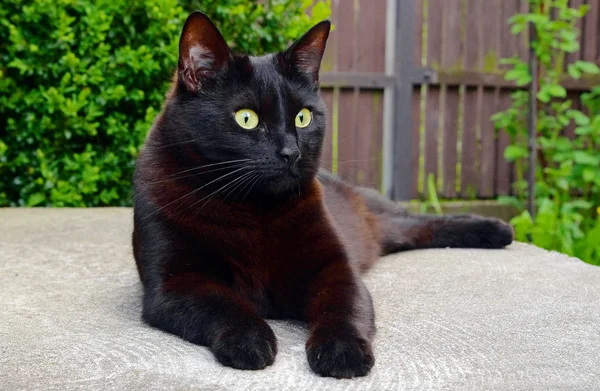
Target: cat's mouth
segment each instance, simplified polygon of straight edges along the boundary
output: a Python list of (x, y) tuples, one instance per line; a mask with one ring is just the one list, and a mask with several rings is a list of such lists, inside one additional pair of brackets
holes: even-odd
[(295, 165), (290, 165), (290, 166), (288, 170), (289, 174), (294, 178), (300, 178), (300, 172), (297, 164), (293, 164)]
[(297, 188), (302, 181), (302, 176), (300, 171), (297, 167), (293, 169), (290, 167), (285, 167), (285, 168), (276, 173), (277, 172), (272, 172), (265, 181), (265, 189), (266, 193), (279, 194), (291, 191)]
[(275, 164), (275, 167), (271, 166), (269, 171), (271, 171), (267, 175), (273, 179), (279, 179), (284, 180), (292, 178), (292, 179), (296, 180), (301, 177), (300, 158), (298, 158), (290, 162), (286, 161), (281, 164)]

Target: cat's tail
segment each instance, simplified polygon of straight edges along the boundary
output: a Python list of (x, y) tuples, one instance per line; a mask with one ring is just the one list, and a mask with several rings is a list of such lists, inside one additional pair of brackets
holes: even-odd
[(384, 197), (376, 191), (368, 188), (354, 188), (362, 196), (369, 210), (378, 218), (381, 241), (382, 255), (385, 255), (405, 250), (425, 248), (484, 248), (495, 249), (502, 248), (513, 242), (514, 232), (510, 225), (498, 219), (481, 217), (476, 215), (450, 215), (446, 216), (410, 214), (398, 204)]

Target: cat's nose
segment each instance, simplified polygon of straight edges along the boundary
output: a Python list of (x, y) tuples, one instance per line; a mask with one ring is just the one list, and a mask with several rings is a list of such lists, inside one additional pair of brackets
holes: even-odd
[(299, 150), (290, 148), (286, 147), (279, 151), (280, 155), (286, 163), (290, 164), (290, 166), (294, 166), (300, 158), (300, 154)]

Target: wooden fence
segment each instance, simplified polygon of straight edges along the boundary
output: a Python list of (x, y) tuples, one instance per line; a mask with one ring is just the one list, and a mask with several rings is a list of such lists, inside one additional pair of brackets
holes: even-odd
[[(503, 132), (496, 134), (490, 116), (510, 105), (510, 93), (516, 88), (502, 77), (507, 68), (499, 63), (500, 58), (516, 56), (527, 57), (527, 40), (512, 35), (507, 21), (513, 14), (527, 11), (528, 0), (332, 0), (334, 28), (323, 63), (322, 80), (323, 94), (331, 118), (324, 151), (324, 165), (354, 183), (378, 188), (398, 199), (425, 197), (427, 174), (435, 174), (438, 193), (445, 198), (490, 198), (510, 193), (513, 176), (512, 167), (503, 159), (503, 151), (509, 140)], [(570, 62), (580, 59), (600, 63), (600, 0), (571, 0), (572, 7), (588, 3), (590, 11), (581, 24), (581, 51), (568, 56)], [(573, 98), (590, 87), (592, 82), (566, 81), (565, 86)]]

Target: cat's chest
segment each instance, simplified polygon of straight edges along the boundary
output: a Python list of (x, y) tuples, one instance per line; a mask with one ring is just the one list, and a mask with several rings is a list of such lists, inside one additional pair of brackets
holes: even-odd
[(302, 259), (308, 258), (313, 259), (318, 258), (319, 250), (312, 239), (317, 236), (326, 236), (335, 234), (327, 227), (317, 227), (313, 225), (293, 224), (275, 224), (270, 220), (265, 220), (250, 227), (241, 225), (213, 227), (202, 232), (200, 242), (204, 246), (210, 246), (222, 256), (224, 261), (235, 266), (241, 270), (253, 270), (257, 274), (272, 274), (279, 270), (288, 270), (302, 267)]
[(304, 208), (276, 215), (258, 214), (251, 216), (241, 216), (230, 224), (204, 224), (199, 233), (199, 245), (208, 246), (231, 271), (233, 284), (260, 307), (270, 306), (271, 296), (287, 302), (294, 301), (306, 288), (307, 283), (330, 259), (331, 248), (338, 245), (337, 238), (319, 209)]

